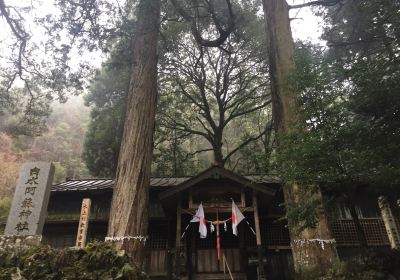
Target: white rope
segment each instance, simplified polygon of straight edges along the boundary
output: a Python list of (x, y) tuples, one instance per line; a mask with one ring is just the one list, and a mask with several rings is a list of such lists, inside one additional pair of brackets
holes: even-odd
[(143, 242), (145, 244), (149, 237), (147, 236), (115, 236), (111, 237), (107, 236), (106, 238), (105, 236), (105, 242), (116, 242), (123, 241), (128, 240), (126, 241), (135, 240), (139, 240), (139, 242)]
[(334, 239), (297, 239), (292, 242), (296, 245), (303, 246), (304, 244), (317, 243), (321, 246), (322, 250), (324, 250), (326, 244), (332, 244), (336, 243), (336, 240)]

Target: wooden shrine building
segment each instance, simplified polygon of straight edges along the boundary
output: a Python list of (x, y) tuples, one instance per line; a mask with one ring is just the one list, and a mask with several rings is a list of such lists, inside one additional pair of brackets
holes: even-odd
[[(152, 178), (150, 184), (149, 227), (148, 231), (149, 239), (146, 243), (147, 255), (146, 270), (153, 279), (170, 279), (177, 274), (183, 279), (223, 279), (223, 262), (228, 264), (234, 279), (257, 279), (258, 262), (262, 262), (267, 279), (291, 279), (293, 264), (290, 246), (289, 232), (284, 221), (280, 219), (284, 214), (281, 184), (278, 178), (266, 176), (241, 176), (220, 167), (214, 166), (193, 177), (171, 178)], [(45, 241), (56, 247), (74, 246), (75, 242), (82, 199), (88, 198), (92, 200), (90, 221), (88, 231), (88, 240), (105, 240), (114, 181), (109, 179), (94, 179), (92, 180), (72, 180), (53, 185), (48, 210), (48, 216), (43, 233)], [(357, 206), (359, 218), (362, 224), (369, 246), (383, 246), (390, 247), (388, 236), (377, 204), (376, 199), (362, 198)], [(339, 255), (343, 258), (354, 253), (359, 244), (354, 223), (349, 217), (345, 208), (337, 219), (330, 221), (331, 230), (336, 241)], [(211, 225), (207, 223), (207, 238), (199, 238), (199, 223), (189, 223), (201, 202), (203, 204), (206, 220), (216, 222), (214, 228), (219, 224), (219, 228), (211, 232)], [(231, 213), (233, 199), (246, 219), (239, 224), (237, 237), (232, 232)], [(221, 260), (217, 260), (216, 237), (218, 229), (220, 238)]]

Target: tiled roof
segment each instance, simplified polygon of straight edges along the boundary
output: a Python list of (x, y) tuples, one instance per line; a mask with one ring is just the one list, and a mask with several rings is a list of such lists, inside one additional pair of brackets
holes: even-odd
[[(115, 181), (114, 179), (75, 179), (53, 185), (51, 190), (55, 192), (70, 191), (85, 191), (96, 190), (109, 189), (113, 188)], [(185, 181), (191, 177), (180, 177), (178, 178), (151, 178), (150, 183), (151, 187), (160, 187), (175, 186)]]
[[(115, 181), (114, 179), (75, 179), (56, 184), (53, 185), (51, 190), (54, 192), (75, 191), (86, 191), (95, 190), (112, 189), (114, 185)], [(160, 178), (155, 177), (150, 179), (150, 187), (171, 187), (176, 186), (186, 181), (192, 177)], [(257, 183), (280, 183), (280, 179), (276, 177), (266, 176), (243, 176), (250, 180)]]

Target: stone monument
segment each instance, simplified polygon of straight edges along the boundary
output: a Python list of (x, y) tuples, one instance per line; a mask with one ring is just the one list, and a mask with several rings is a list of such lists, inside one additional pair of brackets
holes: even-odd
[(54, 165), (49, 162), (32, 162), (23, 164), (19, 176), (5, 230), (5, 236), (41, 236), (47, 212), (47, 208), (49, 199), (51, 186), (54, 174)]

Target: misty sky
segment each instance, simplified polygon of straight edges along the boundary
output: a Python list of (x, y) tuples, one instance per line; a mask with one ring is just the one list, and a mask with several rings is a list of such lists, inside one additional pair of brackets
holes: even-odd
[[(324, 44), (319, 38), (322, 29), (318, 26), (321, 20), (313, 14), (310, 8), (303, 8), (303, 9), (291, 11), (290, 17), (297, 19), (292, 20), (292, 29), (294, 39), (309, 40), (315, 43)], [(25, 24), (27, 28), (33, 35), (31, 39), (34, 42), (38, 44), (46, 39), (44, 29), (38, 26), (33, 19), (37, 16), (43, 16), (50, 13), (55, 14), (58, 12), (53, 5), (54, 0), (33, 0), (21, 2), (18, 5), (29, 8), (29, 11), (25, 12), (24, 15)], [(0, 24), (0, 64), (4, 66), (4, 63), (10, 53), (9, 45), (12, 43), (9, 29), (5, 22), (5, 18), (1, 17)], [(94, 67), (99, 67), (105, 58), (105, 56), (98, 53), (86, 53), (83, 55), (73, 55), (73, 59), (70, 66), (78, 65), (81, 59), (85, 58), (85, 60), (90, 62)], [(288, 0), (289, 4), (296, 4), (306, 2), (306, 0)], [(44, 52), (35, 54), (38, 57), (46, 57)], [(6, 4), (17, 4), (12, 0), (6, 0)]]

